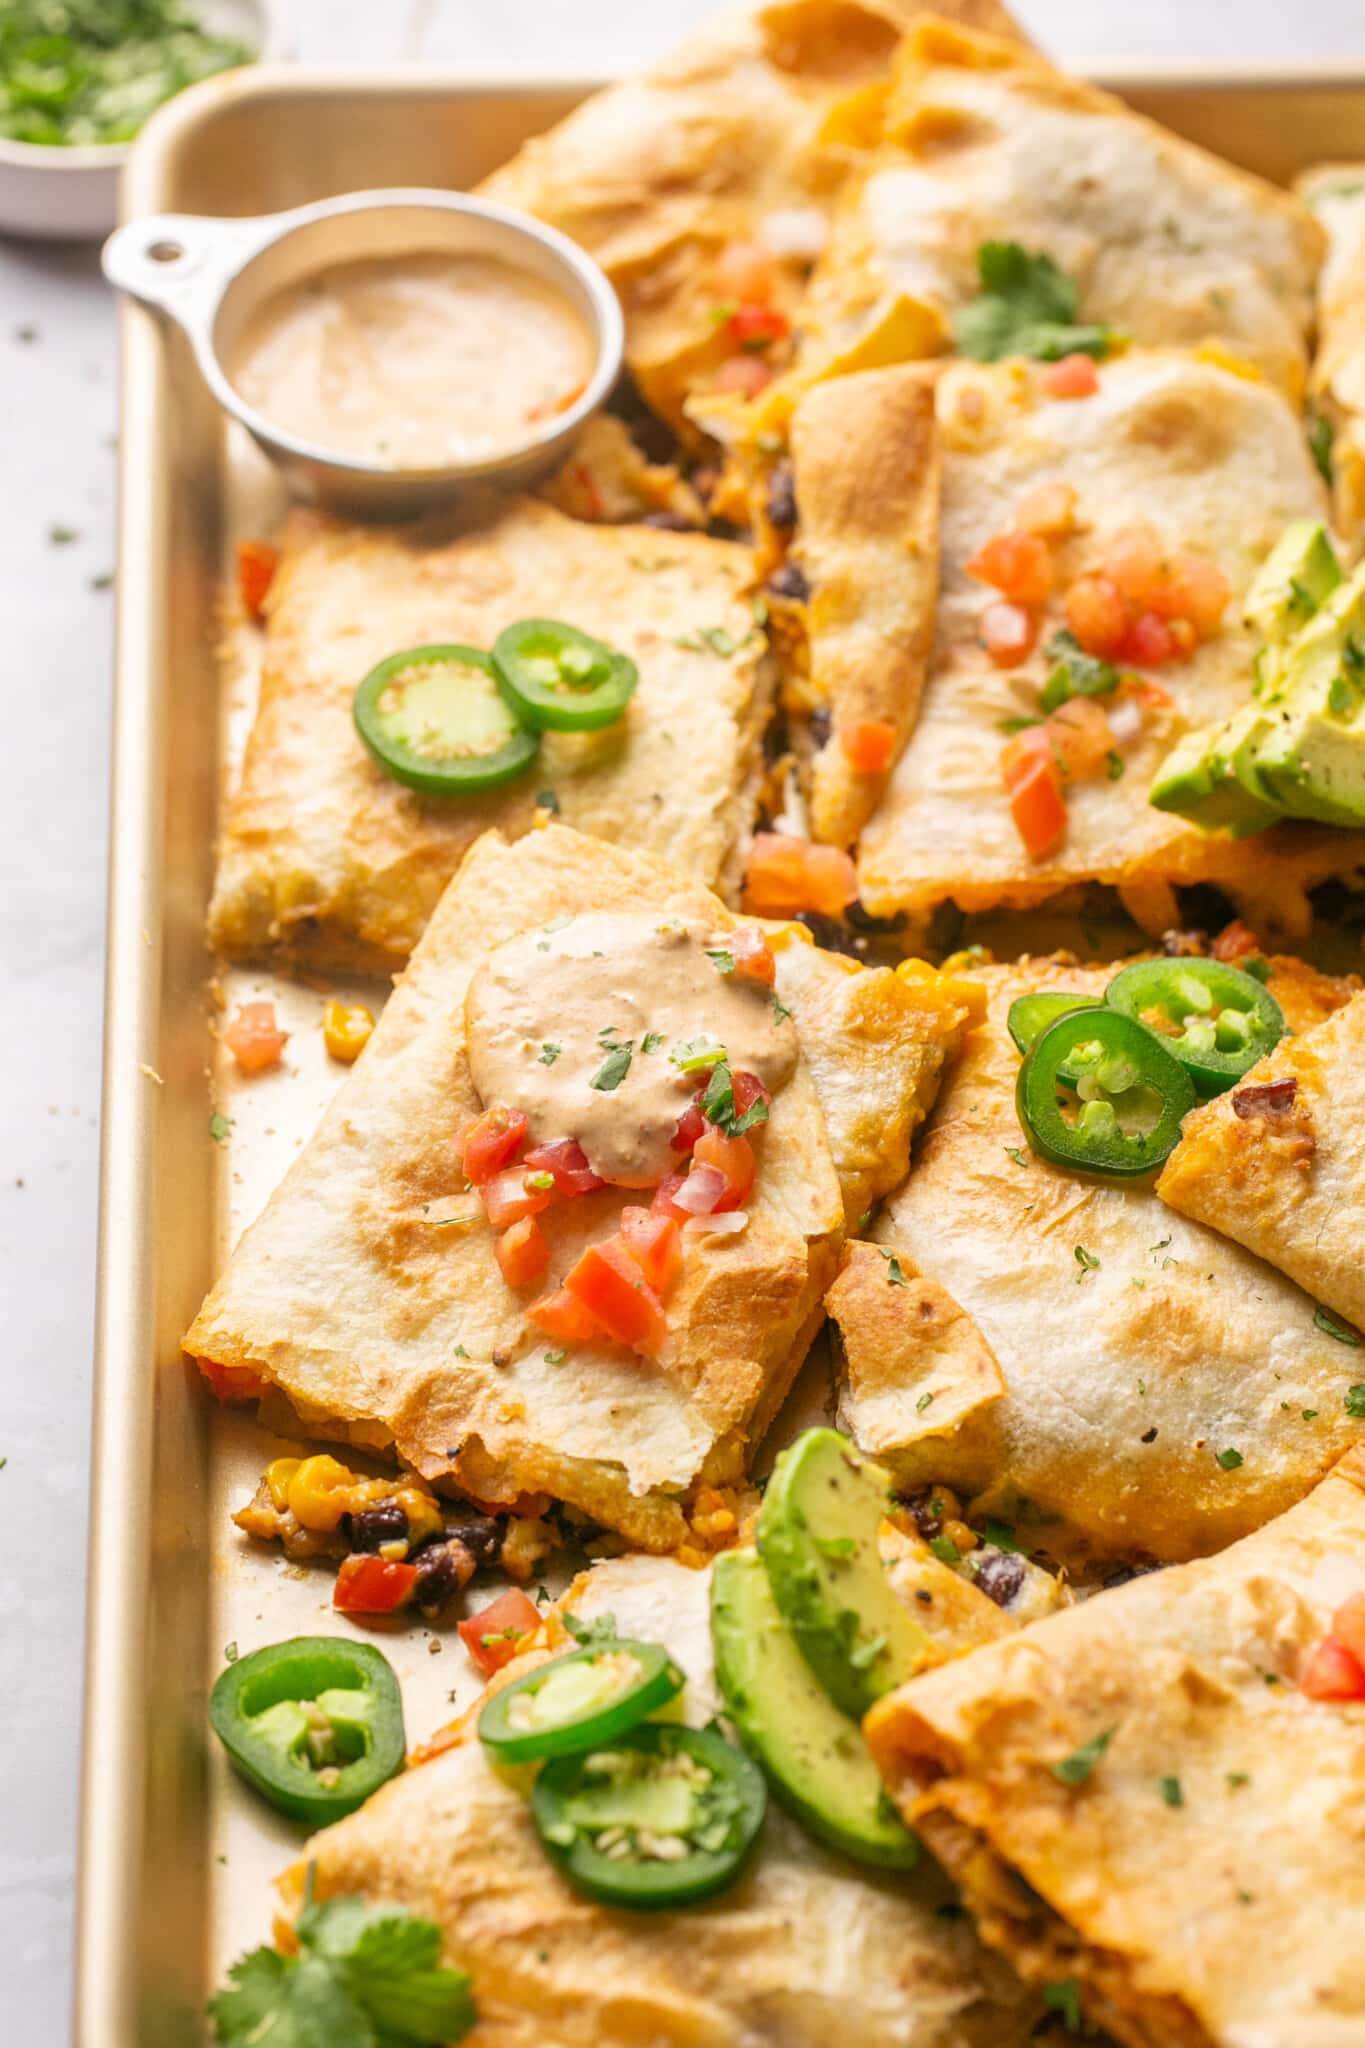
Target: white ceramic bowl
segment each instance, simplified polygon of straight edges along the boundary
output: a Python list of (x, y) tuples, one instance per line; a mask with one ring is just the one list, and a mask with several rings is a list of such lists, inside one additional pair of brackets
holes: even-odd
[[(0, 136), (0, 231), (32, 239), (90, 239), (106, 235), (117, 221), (119, 177), (131, 144), (75, 147), (23, 144)], [(195, 0), (195, 12), (208, 30), (244, 43), (263, 59), (285, 56), (277, 11), (270, 0)]]

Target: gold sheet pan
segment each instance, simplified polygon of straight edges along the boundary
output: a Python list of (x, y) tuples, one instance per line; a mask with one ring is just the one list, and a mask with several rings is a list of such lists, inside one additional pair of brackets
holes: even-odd
[[(253, 973), (225, 978), (227, 999), (268, 994), (292, 1032), (288, 1073), (240, 1088), (211, 1064), (212, 967), (201, 938), (219, 804), (249, 709), (254, 680), (244, 659), (240, 687), (224, 688), (216, 658), (218, 585), (236, 536), (265, 529), (279, 511), (272, 479), (202, 390), (184, 344), (134, 307), (123, 311), (121, 503), (97, 1361), (76, 2026), (79, 2048), (187, 2048), (204, 2040), (203, 2001), (233, 1954), (269, 1936), (269, 1876), (291, 1856), (295, 1836), (234, 1786), (209, 1744), (203, 1703), (226, 1647), (333, 1628), (328, 1579), (245, 1550), (226, 1516), (251, 1488), (270, 1441), (253, 1423), (213, 1414), (177, 1345), (232, 1238), (256, 1211), (341, 1077), (320, 1048), (320, 991)], [(364, 75), (262, 68), (210, 81), (174, 102), (150, 124), (127, 173), (124, 211), (265, 212), (367, 185), (469, 186), (589, 90), (582, 80), (511, 81), (408, 71)], [(1253, 73), (1110, 70), (1103, 79), (1143, 111), (1253, 170), (1284, 180), (1314, 161), (1365, 155), (1365, 74), (1321, 67)], [(412, 1738), (421, 1737), (473, 1694), (456, 1641), (416, 1628), (384, 1642), (403, 1679)], [(225, 1145), (208, 1134), (214, 1105), (233, 1120)]]

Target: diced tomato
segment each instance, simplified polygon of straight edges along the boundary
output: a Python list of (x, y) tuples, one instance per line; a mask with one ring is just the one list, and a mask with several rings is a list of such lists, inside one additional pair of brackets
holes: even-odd
[(883, 774), (890, 766), (896, 748), (897, 728), (890, 720), (862, 720), (839, 726), (840, 744), (852, 768), (860, 775), (874, 776)]
[(541, 1626), (541, 1614), (530, 1598), (516, 1587), (499, 1594), (491, 1603), (458, 1623), (458, 1632), (475, 1666), (487, 1677), (518, 1656), (523, 1642)]
[(1156, 611), (1145, 611), (1129, 622), (1119, 649), (1119, 660), (1141, 667), (1158, 667), (1175, 657), (1178, 651), (1177, 643), (1167, 622)]
[(611, 1240), (588, 1247), (566, 1276), (565, 1287), (597, 1319), (609, 1336), (650, 1358), (656, 1355), (667, 1331), (662, 1306), (627, 1249), (620, 1241)]
[(1161, 587), (1164, 575), (1165, 551), (1162, 543), (1152, 528), (1145, 524), (1134, 524), (1113, 535), (1106, 545), (1102, 569), (1135, 613), (1151, 609), (1156, 591)]
[(790, 322), (785, 314), (775, 307), (748, 302), (739, 305), (726, 323), (727, 336), (737, 346), (747, 351), (761, 350), (782, 339), (790, 332)]
[(1353, 1596), (1340, 1606), (1333, 1615), (1331, 1635), (1339, 1642), (1365, 1667), (1365, 1592)]
[(992, 661), (999, 667), (1015, 667), (1026, 659), (1035, 645), (1038, 629), (1038, 621), (1035, 613), (1025, 607), (1000, 600), (987, 606), (981, 616), (980, 627), (982, 641)]
[(1122, 646), (1128, 623), (1126, 608), (1120, 591), (1108, 576), (1096, 574), (1080, 577), (1067, 592), (1064, 607), (1068, 623), (1083, 649), (1089, 654), (1108, 659), (1117, 655)]
[(741, 926), (725, 939), (724, 946), (734, 960), (734, 972), (736, 976), (752, 979), (771, 989), (776, 979), (776, 962), (762, 932), (751, 926)]
[(679, 1225), (672, 1217), (653, 1209), (628, 1205), (621, 1211), (621, 1235), (648, 1283), (662, 1299), (666, 1297), (675, 1284), (682, 1268), (682, 1239)]
[[(1011, 814), (1029, 856), (1038, 858), (1054, 849), (1066, 833), (1067, 815), (1059, 771), (1045, 728), (1032, 728), (1011, 740), (1002, 753), (1002, 772), (1009, 795)], [(1033, 743), (1019, 748), (1006, 766), (1016, 741)]]
[(256, 1399), (264, 1390), (264, 1381), (248, 1368), (228, 1365), (201, 1356), (196, 1362), (203, 1377), (217, 1400), (224, 1405), (242, 1404)]
[(464, 1131), (459, 1141), (462, 1165), (467, 1179), (475, 1186), (482, 1186), (515, 1160), (527, 1135), (528, 1123), (524, 1113), (495, 1105), (488, 1109)]
[(1059, 480), (1037, 485), (1020, 500), (1016, 515), (1016, 524), (1024, 531), (1046, 537), (1064, 537), (1074, 530), (1077, 493), (1071, 485)]
[[(656, 1189), (651, 1204), (652, 1211), (670, 1216), (679, 1221), (686, 1221), (689, 1212), (677, 1205), (676, 1196), (689, 1176), (684, 1171), (674, 1171), (666, 1176)], [(702, 1118), (702, 1129), (706, 1121)]]
[(245, 1075), (254, 1076), (277, 1065), (289, 1035), (278, 1028), (273, 1003), (266, 1001), (243, 1004), (224, 1033), (224, 1040), (239, 1070)]
[(998, 590), (1012, 603), (1043, 604), (1052, 590), (1053, 576), (1052, 557), (1045, 541), (1035, 533), (1016, 531), (1000, 535), (987, 542), (964, 566), (966, 573)]
[(717, 391), (734, 394), (750, 399), (757, 397), (772, 380), (773, 370), (760, 356), (750, 353), (743, 353), (725, 358), (720, 364), (713, 379), (713, 388)]
[(577, 1343), (587, 1342), (602, 1334), (601, 1327), (577, 1299), (563, 1287), (534, 1304), (527, 1310), (528, 1319), (547, 1335), (560, 1342)]
[(1114, 737), (1106, 713), (1095, 700), (1077, 696), (1066, 701), (1051, 713), (1045, 726), (1054, 756), (1064, 776), (1071, 779), (1083, 779), (1098, 772), (1114, 750)]
[(1100, 386), (1095, 362), (1088, 354), (1078, 352), (1066, 356), (1056, 363), (1044, 366), (1039, 373), (1039, 387), (1050, 397), (1061, 399), (1076, 399), (1094, 395)]
[(672, 1149), (681, 1153), (690, 1153), (706, 1127), (706, 1120), (701, 1109), (699, 1099), (695, 1099), (677, 1120), (671, 1140)]
[(1241, 920), (1234, 920), (1215, 937), (1210, 948), (1212, 958), (1224, 962), (1233, 962), (1247, 954), (1259, 954), (1262, 950), (1261, 943), (1255, 933)]
[(1201, 639), (1208, 639), (1217, 632), (1231, 594), (1229, 581), (1216, 565), (1186, 550), (1178, 550), (1168, 558), (1161, 586), (1152, 596), (1153, 608), (1169, 619), (1186, 619)]
[(579, 1142), (571, 1137), (537, 1145), (527, 1152), (522, 1164), (530, 1172), (550, 1172), (555, 1182), (555, 1191), (559, 1196), (574, 1197), (593, 1192), (606, 1184), (593, 1170)]
[(279, 550), (262, 541), (249, 539), (238, 543), (236, 554), (239, 588), (244, 608), (253, 620), (261, 620), (264, 606), (280, 560)]
[(385, 1559), (376, 1554), (353, 1553), (344, 1559), (339, 1569), (334, 1587), (333, 1606), (340, 1612), (370, 1615), (388, 1614), (401, 1607), (410, 1599), (418, 1577), (416, 1565)]
[(704, 1213), (717, 1213), (738, 1208), (752, 1188), (756, 1173), (756, 1160), (752, 1146), (745, 1135), (731, 1136), (715, 1128), (708, 1128), (695, 1147), (689, 1180), (709, 1168), (719, 1171), (725, 1183), (721, 1198)]
[(714, 1214), (720, 1209), (727, 1191), (726, 1175), (715, 1165), (695, 1165), (672, 1192), (668, 1200), (672, 1211), (683, 1217)]
[(1175, 701), (1169, 690), (1148, 678), (1129, 674), (1123, 678), (1125, 693), (1146, 709), (1154, 711), (1169, 710)]
[(515, 1288), (527, 1287), (541, 1278), (549, 1262), (549, 1246), (535, 1217), (528, 1214), (495, 1239), (494, 1250), (501, 1272), (508, 1285)]
[(771, 251), (760, 243), (736, 240), (725, 245), (719, 253), (713, 268), (712, 279), (717, 296), (722, 302), (735, 301), (760, 306), (769, 302), (778, 286), (780, 271)]
[(1333, 1635), (1329, 1634), (1312, 1653), (1299, 1681), (1301, 1691), (1309, 1698), (1328, 1701), (1365, 1700), (1365, 1667), (1351, 1651)]
[(540, 1213), (555, 1200), (555, 1190), (530, 1190), (526, 1185), (527, 1168), (524, 1164), (504, 1170), (482, 1185), (479, 1191), (484, 1210), (494, 1230), (502, 1231), (526, 1218)]
[(790, 917), (803, 910), (815, 910), (831, 916), (838, 916), (857, 896), (857, 875), (851, 858), (839, 848), (814, 845), (796, 836), (778, 833), (755, 834), (746, 873), (746, 894), (750, 909), (761, 916)]
[(753, 1073), (739, 1069), (732, 1074), (732, 1089), (737, 1114), (742, 1119), (757, 1101), (761, 1099), (770, 1109), (772, 1101), (771, 1093)]

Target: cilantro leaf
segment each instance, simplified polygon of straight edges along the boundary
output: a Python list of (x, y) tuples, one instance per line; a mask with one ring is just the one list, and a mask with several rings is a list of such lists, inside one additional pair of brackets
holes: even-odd
[(705, 1117), (728, 1135), (737, 1136), (768, 1120), (768, 1105), (762, 1095), (757, 1095), (746, 1110), (740, 1114), (736, 1106), (732, 1073), (727, 1059), (723, 1058), (712, 1067), (710, 1077), (700, 1099), (700, 1106)]
[(1099, 1270), (1102, 1262), (1083, 1245), (1078, 1243), (1072, 1248), (1079, 1270), (1076, 1277), (1078, 1285), (1089, 1272)]
[(632, 1047), (629, 1043), (612, 1047), (602, 1065), (589, 1083), (591, 1088), (603, 1092), (614, 1092), (628, 1074), (632, 1059)]
[(614, 1613), (606, 1612), (590, 1622), (585, 1622), (566, 1610), (561, 1617), (566, 1629), (581, 1648), (601, 1648), (615, 1643), (618, 1638)]
[(1309, 448), (1314, 462), (1325, 482), (1330, 486), (1334, 481), (1333, 458), (1334, 429), (1330, 420), (1323, 414), (1312, 415), (1307, 435)]
[(773, 991), (771, 999), (774, 1020), (778, 1025), (791, 1018), (793, 1014), (792, 1010), (782, 1002), (779, 996)]
[(1243, 1455), (1234, 1447), (1227, 1447), (1217, 1453), (1215, 1461), (1222, 1470), (1227, 1471), (1234, 1470), (1243, 1465), (1244, 1461)]
[(345, 1895), (305, 1909), (298, 1922), (299, 1958), (286, 1957), (267, 1947), (255, 1950), (231, 1966), (228, 1983), (207, 2008), (222, 2048), (439, 2048), (460, 2038), (475, 2020), (467, 1973), (442, 1966), (439, 1927), (391, 1906), (374, 1906), (359, 1896)]
[(1079, 296), (1076, 285), (1045, 252), (1031, 254), (1016, 242), (985, 242), (976, 251), (981, 293), (958, 311), (954, 321), (954, 337), (960, 354), (982, 361), (997, 361), (1014, 354), (1052, 362), (1075, 352), (1103, 358), (1114, 338), (1111, 329), (1097, 324), (1076, 325)]
[(1048, 2009), (1062, 2014), (1067, 2031), (1074, 2034), (1080, 2032), (1082, 2023), (1079, 1982), (1074, 1977), (1043, 1984), (1042, 1989), (1043, 2004)]
[(1117, 690), (1120, 680), (1118, 670), (1109, 662), (1086, 653), (1070, 629), (1064, 628), (1053, 634), (1047, 643), (1045, 651), (1056, 664), (1044, 684), (1040, 699), (1040, 708), (1048, 713), (1075, 696), (1097, 697), (1111, 694)]
[(707, 948), (706, 956), (721, 974), (728, 975), (734, 972), (735, 966), (735, 961), (733, 953), (724, 949), (713, 949)]
[(1349, 1388), (1343, 1398), (1346, 1413), (1354, 1419), (1365, 1419), (1365, 1384), (1356, 1384)]
[(232, 1129), (234, 1120), (215, 1110), (210, 1117), (208, 1125), (209, 1134), (214, 1143), (221, 1145), (226, 1143)]
[(1113, 1727), (1098, 1734), (1067, 1757), (1051, 1766), (1052, 1774), (1060, 1783), (1069, 1787), (1077, 1787), (1085, 1783), (1104, 1754), (1117, 1731)]
[(694, 1039), (682, 1042), (673, 1048), (669, 1056), (670, 1062), (680, 1073), (698, 1072), (727, 1060), (726, 1048), (718, 1041), (705, 1034)]
[(539, 1063), (550, 1066), (559, 1058), (562, 1048), (558, 1043), (547, 1041), (542, 1044), (538, 1057)]
[(1314, 1326), (1323, 1334), (1349, 1347), (1359, 1348), (1361, 1341), (1359, 1334), (1339, 1320), (1323, 1307), (1317, 1307), (1314, 1316)]
[(1162, 1776), (1159, 1780), (1159, 1789), (1164, 1803), (1173, 1808), (1181, 1808), (1184, 1803), (1183, 1788), (1179, 1777), (1173, 1774)]
[(908, 1283), (899, 1261), (898, 1255), (893, 1251), (883, 1249), (881, 1253), (887, 1264), (886, 1284), (904, 1288)]

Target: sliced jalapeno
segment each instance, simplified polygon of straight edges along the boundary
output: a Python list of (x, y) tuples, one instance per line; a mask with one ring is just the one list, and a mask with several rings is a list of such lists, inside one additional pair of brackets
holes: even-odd
[(1279, 1004), (1259, 980), (1230, 964), (1196, 957), (1139, 961), (1122, 969), (1109, 984), (1104, 997), (1107, 1007), (1144, 1025), (1190, 1074), (1200, 1096), (1207, 1098), (1224, 1092), (1284, 1038), (1285, 1020)]
[(668, 1722), (643, 1722), (605, 1748), (547, 1762), (532, 1788), (532, 1813), (542, 1841), (570, 1881), (583, 1892), (610, 1905), (646, 1909), (682, 1906), (714, 1894), (736, 1878), (759, 1833), (766, 1807), (766, 1784), (760, 1771), (748, 1756), (715, 1733)]
[[(1153, 1034), (1131, 1018), (1104, 1006), (1073, 1012), (1058, 1019), (1042, 1033), (1021, 1066), (1015, 1095), (1019, 1118), (1032, 1149), (1056, 1165), (1101, 1176), (1125, 1178), (1151, 1174), (1162, 1164), (1179, 1139), (1181, 1120), (1195, 1102), (1194, 1084), (1185, 1069)], [(1065, 1079), (1064, 1066), (1080, 1075), (1074, 1084)]]
[(498, 787), (523, 773), (535, 759), (541, 742), (509, 701), (488, 654), (461, 645), (438, 645), (402, 650), (376, 665), (358, 686), (353, 703), (354, 722), (365, 747), (389, 776), (427, 795), (462, 796)]
[(555, 620), (532, 619), (515, 622), (498, 635), (493, 650), (494, 667), (512, 705), (523, 721), (538, 728), (566, 731), (594, 730), (615, 723), (623, 714), (638, 684), (638, 669), (631, 659), (573, 626)]
[[(1047, 1027), (1060, 1017), (1079, 1009), (1099, 1007), (1104, 998), (1057, 991), (1036, 991), (1016, 999), (1011, 1005), (1007, 1017), (1007, 1027), (1014, 1042), (1021, 1054), (1027, 1054)], [(1062, 1070), (1061, 1077), (1068, 1080), (1079, 1079), (1079, 1070), (1068, 1067)]]
[(227, 1666), (214, 1684), (209, 1701), (209, 1720), (236, 1768), (279, 1812), (321, 1827), (358, 1809), (375, 1790), (403, 1768), (406, 1747), (401, 1694), (393, 1669), (378, 1649), (343, 1638), (299, 1637), (260, 1649)]
[(611, 1742), (677, 1696), (685, 1676), (661, 1646), (622, 1640), (569, 1652), (497, 1692), (482, 1709), (478, 1724), (479, 1739), (495, 1761), (512, 1764), (583, 1752)]

